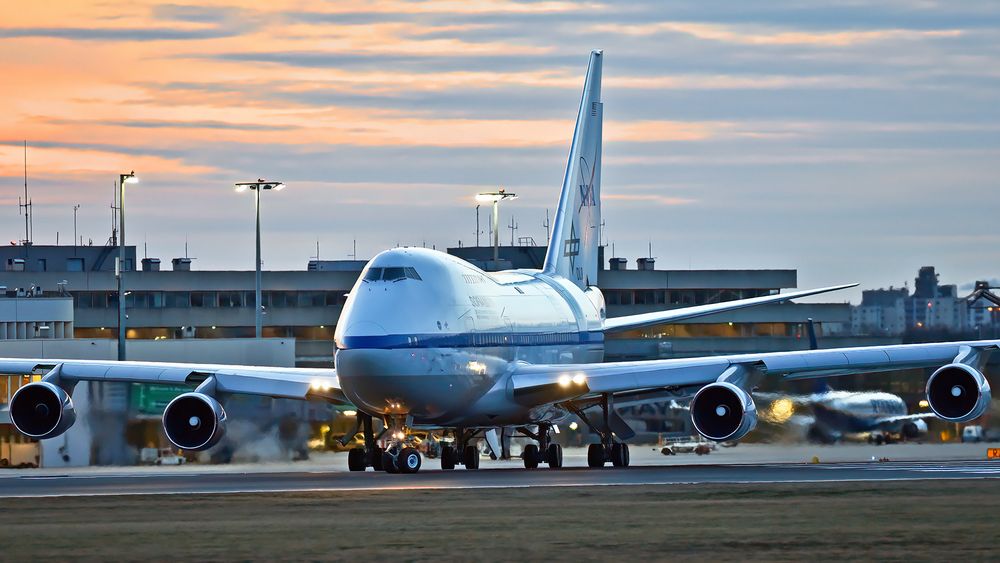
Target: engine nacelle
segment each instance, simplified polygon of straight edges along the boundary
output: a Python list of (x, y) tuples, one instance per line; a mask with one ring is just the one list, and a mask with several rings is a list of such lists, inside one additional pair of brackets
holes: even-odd
[(690, 412), (694, 428), (704, 437), (714, 441), (737, 440), (743, 437), (755, 427), (757, 422), (757, 411), (752, 397), (740, 387), (728, 382), (717, 382), (702, 387), (690, 402)]
[(41, 381), (28, 384), (18, 389), (10, 399), (9, 410), (11, 421), (17, 430), (26, 436), (36, 439), (45, 439), (59, 436), (65, 432), (74, 424), (76, 417), (75, 409), (69, 393), (59, 386), (47, 381)]
[(919, 419), (914, 419), (904, 423), (902, 427), (902, 433), (904, 438), (909, 440), (918, 439), (926, 436), (929, 430), (926, 421)]
[(980, 417), (988, 409), (991, 399), (990, 385), (983, 374), (971, 366), (956, 363), (943, 366), (933, 373), (928, 380), (926, 387), (927, 400), (931, 409), (938, 417), (951, 422), (966, 422)]
[(199, 392), (188, 392), (180, 395), (172, 400), (164, 410), (162, 420), (165, 433), (169, 441), (177, 447), (183, 450), (198, 451), (207, 449), (218, 443), (225, 434), (226, 413), (221, 404), (214, 398)]

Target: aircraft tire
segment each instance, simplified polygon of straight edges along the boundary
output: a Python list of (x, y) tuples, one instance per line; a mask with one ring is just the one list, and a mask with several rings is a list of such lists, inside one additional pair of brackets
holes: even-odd
[(397, 463), (400, 473), (414, 474), (418, 472), (421, 466), (422, 462), (421, 454), (415, 448), (407, 447), (402, 449), (397, 458)]
[(364, 448), (353, 448), (349, 450), (348, 457), (348, 465), (349, 471), (355, 472), (358, 471), (365, 471), (366, 467), (365, 452)]
[(605, 462), (605, 457), (604, 446), (601, 444), (590, 444), (588, 448), (588, 466), (592, 468), (599, 468), (604, 466)]
[(382, 452), (382, 466), (383, 470), (387, 473), (400, 473), (398, 466), (396, 464), (396, 459), (392, 455), (387, 452)]
[(463, 464), (467, 470), (475, 470), (479, 469), (480, 459), (478, 448), (474, 445), (467, 445), (463, 452)]
[(539, 463), (539, 450), (537, 445), (533, 444), (527, 444), (525, 447), (521, 455), (525, 469), (534, 469), (538, 467)]
[(617, 443), (613, 445), (611, 455), (611, 460), (614, 467), (628, 467), (630, 460), (628, 445), (623, 443)]
[(384, 450), (380, 447), (376, 447), (372, 455), (372, 466), (375, 471), (384, 471), (383, 463), (384, 457)]
[(454, 447), (450, 446), (442, 446), (441, 451), (441, 466), (442, 470), (453, 470), (456, 465), (456, 461), (457, 453)]
[(557, 469), (563, 467), (563, 457), (562, 446), (559, 444), (550, 444), (546, 454), (546, 461), (550, 469)]

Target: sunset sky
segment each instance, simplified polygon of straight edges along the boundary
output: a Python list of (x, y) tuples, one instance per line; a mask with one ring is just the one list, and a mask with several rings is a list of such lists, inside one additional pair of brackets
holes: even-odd
[(502, 223), (514, 215), (521, 235), (543, 240), (545, 211), (555, 207), (590, 49), (604, 48), (605, 135), (603, 185), (606, 238), (631, 264), (651, 243), (660, 268), (798, 268), (800, 288), (859, 280), (866, 288), (903, 284), (923, 265), (936, 265), (945, 283), (1000, 277), (1000, 8), (996, 1), (805, 2), (796, 0), (726, 2), (400, 1), (373, 2), (296, 0), (174, 2), (0, 1), (0, 184), (0, 213), (5, 241), (24, 237), (16, 200), (23, 190), (22, 140), (26, 139), (36, 245), (71, 242), (74, 204), (79, 204), (79, 234), (103, 245), (110, 233), (112, 191), (118, 173), (134, 169), (142, 182), (128, 189), (128, 241), (167, 261), (189, 248), (197, 269), (253, 269), (253, 204), (250, 195), (233, 193), (232, 183), (262, 177), (285, 181), (289, 189), (264, 195), (265, 269), (304, 269), (319, 240), (323, 259), (346, 259), (356, 238), (360, 258), (396, 244), (450, 246), (475, 243), (474, 193), (503, 186), (522, 197), (503, 208)]

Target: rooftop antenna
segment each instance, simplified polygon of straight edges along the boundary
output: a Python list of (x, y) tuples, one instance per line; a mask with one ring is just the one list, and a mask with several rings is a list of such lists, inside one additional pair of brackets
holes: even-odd
[[(74, 246), (77, 246), (78, 239), (77, 234), (77, 213), (81, 205), (76, 203), (73, 207), (74, 232), (73, 242)], [(82, 246), (82, 237), (79, 240), (80, 245)]]
[(550, 238), (550, 226), (549, 211), (550, 210), (546, 209), (546, 215), (545, 220), (543, 224), (546, 230), (546, 240), (547, 242)]
[(515, 222), (515, 218), (512, 214), (510, 224), (507, 228), (511, 230), (511, 247), (515, 246), (515, 233), (519, 227)]
[(356, 260), (357, 258), (357, 254), (356, 245), (357, 247), (356, 239), (354, 239), (353, 242), (353, 252), (350, 254), (348, 256)]
[(148, 259), (148, 248), (147, 235), (148, 234), (144, 233), (144, 259)]
[(605, 246), (606, 242), (606, 220), (602, 219), (600, 226), (601, 229), (599, 235), (599, 246)]
[(649, 240), (648, 245), (648, 253), (647, 257), (650, 258), (652, 258), (652, 252), (651, 248), (652, 248), (651, 240)]
[(318, 261), (320, 260), (320, 242), (318, 238), (316, 241), (316, 253), (315, 257), (311, 257), (311, 259)]
[(27, 167), (27, 147), (26, 140), (24, 140), (24, 193), (23, 200), (19, 197), (19, 214), (23, 211), (25, 219), (25, 236), (21, 244), (26, 246), (32, 244), (32, 238), (33, 224), (31, 218), (32, 203), (28, 194)]
[(480, 236), (481, 232), (480, 227), (480, 213), (479, 215), (480, 206), (478, 203), (475, 208), (476, 212), (476, 247), (480, 247)]

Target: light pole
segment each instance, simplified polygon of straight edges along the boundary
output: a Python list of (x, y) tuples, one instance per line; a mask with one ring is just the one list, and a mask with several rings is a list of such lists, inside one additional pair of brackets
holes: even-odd
[(516, 194), (506, 192), (502, 187), (496, 192), (484, 192), (476, 195), (476, 201), (480, 203), (492, 203), (492, 219), (491, 221), (493, 233), (493, 243), (494, 249), (493, 256), (494, 268), (499, 260), (499, 237), (498, 222), (499, 218), (498, 211), (500, 201), (517, 199)]
[(126, 311), (123, 279), (125, 268), (125, 185), (138, 183), (138, 179), (133, 172), (119, 175), (119, 254), (116, 266), (118, 305), (118, 360), (123, 362), (126, 358)]
[(262, 304), (261, 273), (260, 193), (265, 190), (272, 190), (279, 191), (285, 188), (285, 184), (281, 182), (266, 181), (259, 178), (256, 182), (244, 182), (235, 184), (235, 190), (241, 193), (252, 189), (255, 193), (256, 237), (255, 284), (255, 338), (262, 339), (262, 318), (263, 308)]

